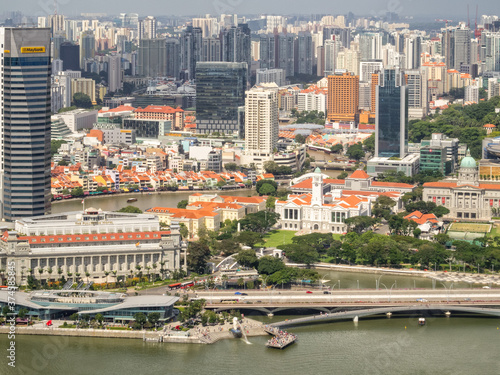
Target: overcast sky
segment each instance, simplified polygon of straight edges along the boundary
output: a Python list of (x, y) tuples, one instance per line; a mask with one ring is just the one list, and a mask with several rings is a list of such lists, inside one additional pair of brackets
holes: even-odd
[[(57, 0), (60, 14), (76, 15), (82, 12), (117, 14), (124, 12), (136, 12), (141, 16), (154, 15), (192, 15), (229, 13), (246, 14), (266, 13), (287, 14), (297, 13), (308, 14), (315, 13), (344, 14), (350, 11), (357, 15), (376, 15), (383, 14), (387, 11), (392, 11), (404, 15), (427, 15), (432, 18), (451, 18), (455, 21), (465, 20), (467, 16), (467, 4), (470, 3), (470, 16), (472, 21), (475, 16), (475, 4), (467, 0), (456, 0), (452, 2), (440, 0), (361, 0), (343, 1), (321, 0), (141, 0)], [(52, 14), (54, 0), (0, 0), (0, 13), (19, 10), (26, 14), (35, 16)], [(499, 14), (498, 0), (482, 0), (479, 5), (479, 14)]]

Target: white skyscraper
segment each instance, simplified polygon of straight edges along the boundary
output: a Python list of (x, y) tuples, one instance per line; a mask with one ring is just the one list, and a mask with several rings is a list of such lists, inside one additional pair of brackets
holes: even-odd
[(276, 88), (258, 87), (253, 88), (246, 93), (245, 108), (245, 131), (246, 151), (248, 154), (266, 156), (272, 154), (277, 146), (279, 129), (278, 112), (277, 85)]
[(115, 92), (122, 88), (122, 84), (121, 55), (112, 55), (108, 57), (108, 86), (110, 92)]

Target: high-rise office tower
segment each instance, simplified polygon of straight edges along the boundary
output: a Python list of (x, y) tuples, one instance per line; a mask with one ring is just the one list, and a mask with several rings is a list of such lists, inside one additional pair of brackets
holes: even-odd
[(456, 27), (449, 27), (444, 30), (442, 36), (442, 43), (447, 69), (455, 69), (460, 71), (461, 65), (467, 65), (471, 63), (471, 31), (464, 23), (460, 23), (460, 25)]
[(80, 51), (79, 46), (68, 42), (66, 42), (61, 44), (60, 49), (60, 58), (63, 62), (63, 70), (80, 70), (80, 62), (79, 55)]
[(246, 92), (245, 107), (245, 149), (247, 154), (266, 157), (273, 153), (277, 146), (279, 130), (278, 113), (278, 105), (277, 90), (258, 87), (254, 87)]
[(155, 39), (157, 36), (157, 22), (156, 18), (152, 16), (147, 16), (144, 20), (140, 20), (138, 23), (138, 39)]
[(378, 33), (364, 33), (359, 35), (359, 39), (360, 59), (363, 61), (376, 59), (380, 60), (382, 57), (382, 35)]
[(203, 38), (202, 42), (203, 44), (202, 61), (207, 62), (215, 62), (222, 61), (221, 50), (221, 39), (213, 37)]
[(295, 73), (295, 34), (279, 34), (275, 36), (276, 55), (276, 68), (283, 69), (286, 71), (286, 76), (293, 76)]
[(93, 58), (95, 55), (95, 37), (92, 31), (86, 31), (81, 33), (80, 40), (80, 68), (84, 70), (85, 64), (85, 60)]
[(386, 69), (379, 75), (379, 85), (376, 89), (376, 124), (375, 147), (375, 157), (397, 157), (402, 158), (407, 155), (408, 143), (408, 99), (404, 76), (400, 73), (399, 69)]
[(43, 215), (50, 212), (51, 164), (50, 144), (51, 130), (51, 110), (50, 91), (51, 87), (50, 36), (50, 28), (0, 28), (0, 48), (3, 58), (0, 66), (1, 74), (1, 84), (3, 93), (0, 97), (0, 105), (2, 113), (0, 120), (0, 174), (2, 217), (9, 221), (24, 217)]
[(60, 47), (66, 40), (64, 36), (65, 35), (54, 35), (52, 39), (52, 49), (51, 47), (52, 54), (52, 58), (55, 59), (60, 59)]
[(64, 33), (65, 29), (65, 19), (64, 15), (56, 14), (52, 14), (54, 15), (48, 15), (47, 20), (47, 25), (51, 30), (52, 37), (58, 34)]
[(247, 85), (247, 63), (217, 62), (198, 62), (196, 69), (196, 111), (197, 131), (201, 133), (212, 133), (216, 131), (220, 133), (231, 134), (238, 134), (240, 138), (244, 138), (244, 131), (243, 122), (239, 117), (239, 112), (237, 108), (245, 106), (245, 92)]
[(165, 39), (141, 39), (140, 42), (138, 52), (138, 75), (146, 77), (151, 77), (166, 76), (166, 43)]
[[(335, 72), (337, 62), (337, 58), (339, 50), (339, 43), (334, 39), (328, 39), (324, 41), (324, 75), (326, 76), (333, 75)], [(318, 60), (321, 58), (318, 56)], [(319, 65), (319, 60), (318, 63)]]
[(136, 13), (121, 13), (120, 15), (121, 25), (122, 27), (127, 28), (136, 28), (138, 25), (139, 19), (138, 21), (139, 15)]
[(500, 71), (500, 32), (483, 32), (481, 39), (483, 41), (484, 39), (484, 60), (486, 64), (486, 71)]
[[(252, 58), (251, 57), (251, 31), (247, 24), (240, 24), (236, 27), (232, 27), (224, 30), (221, 34), (222, 46), (221, 44), (222, 61), (229, 62), (242, 62), (246, 63), (248, 67), (251, 67)], [(250, 68), (247, 71), (247, 78), (249, 81), (250, 73)]]
[(166, 38), (166, 76), (171, 77), (178, 79), (180, 71), (180, 42), (178, 38)]
[(298, 36), (296, 40), (295, 54), (294, 58), (295, 62), (295, 72), (301, 74), (313, 75), (313, 71), (314, 53), (312, 36), (310, 32), (299, 32)]
[(273, 69), (276, 67), (275, 48), (275, 34), (260, 34), (260, 68), (263, 69)]
[(202, 30), (199, 28), (195, 28), (188, 26), (182, 33), (180, 40), (180, 66), (182, 78), (191, 80), (195, 78), (196, 70), (196, 63), (202, 60)]
[(422, 51), (421, 44), (421, 37), (419, 36), (412, 35), (405, 38), (405, 58), (406, 56), (405, 65), (406, 69), (418, 69), (421, 65), (421, 55)]
[(108, 86), (110, 92), (116, 92), (122, 88), (122, 78), (121, 59), (121, 55), (110, 55), (108, 58)]
[(408, 101), (408, 119), (421, 119), (427, 114), (428, 106), (428, 82), (425, 69), (415, 69), (413, 70), (405, 70), (404, 74), (406, 81), (406, 86)]
[(359, 77), (349, 73), (344, 73), (341, 75), (334, 75), (328, 76), (328, 120), (334, 122), (354, 121), (357, 119), (359, 112)]

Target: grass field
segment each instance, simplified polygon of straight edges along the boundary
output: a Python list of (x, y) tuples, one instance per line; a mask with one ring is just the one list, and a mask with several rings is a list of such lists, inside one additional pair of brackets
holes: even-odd
[(489, 224), (467, 223), (452, 223), (452, 224), (448, 230), (448, 231), (457, 232), (461, 232), (482, 233), (486, 233), (490, 232), (492, 226)]
[[(274, 230), (264, 235), (264, 242), (256, 244), (257, 247), (261, 246), (270, 247), (276, 247), (280, 245), (287, 244), (292, 244), (292, 239), (295, 235), (296, 231), (278, 230)], [(340, 240), (341, 234), (332, 234), (335, 240)]]
[(292, 239), (295, 235), (296, 231), (278, 230), (274, 230), (264, 235), (264, 242), (256, 244), (256, 246), (275, 247), (279, 245), (288, 244), (292, 244)]

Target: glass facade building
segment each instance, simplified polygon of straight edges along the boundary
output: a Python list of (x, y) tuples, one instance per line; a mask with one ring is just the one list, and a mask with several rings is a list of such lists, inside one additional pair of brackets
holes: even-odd
[(203, 133), (211, 133), (216, 132), (228, 134), (238, 133), (240, 138), (244, 138), (244, 124), (240, 119), (238, 112), (239, 107), (244, 107), (245, 103), (245, 91), (247, 87), (247, 63), (215, 62), (202, 62), (197, 64), (196, 71), (196, 105), (197, 127), (198, 132)]
[(0, 68), (2, 94), (0, 98), (1, 115), (0, 120), (0, 179), (2, 211), (2, 217), (9, 222), (24, 217), (40, 216), (50, 212), (51, 164), (50, 144), (51, 136), (51, 95), (50, 28), (0, 28), (0, 49), (2, 56)]
[(402, 158), (407, 154), (408, 144), (408, 97), (403, 75), (396, 69), (386, 69), (381, 75), (379, 79), (380, 84), (376, 89), (376, 148), (375, 152), (377, 157), (395, 157)]

